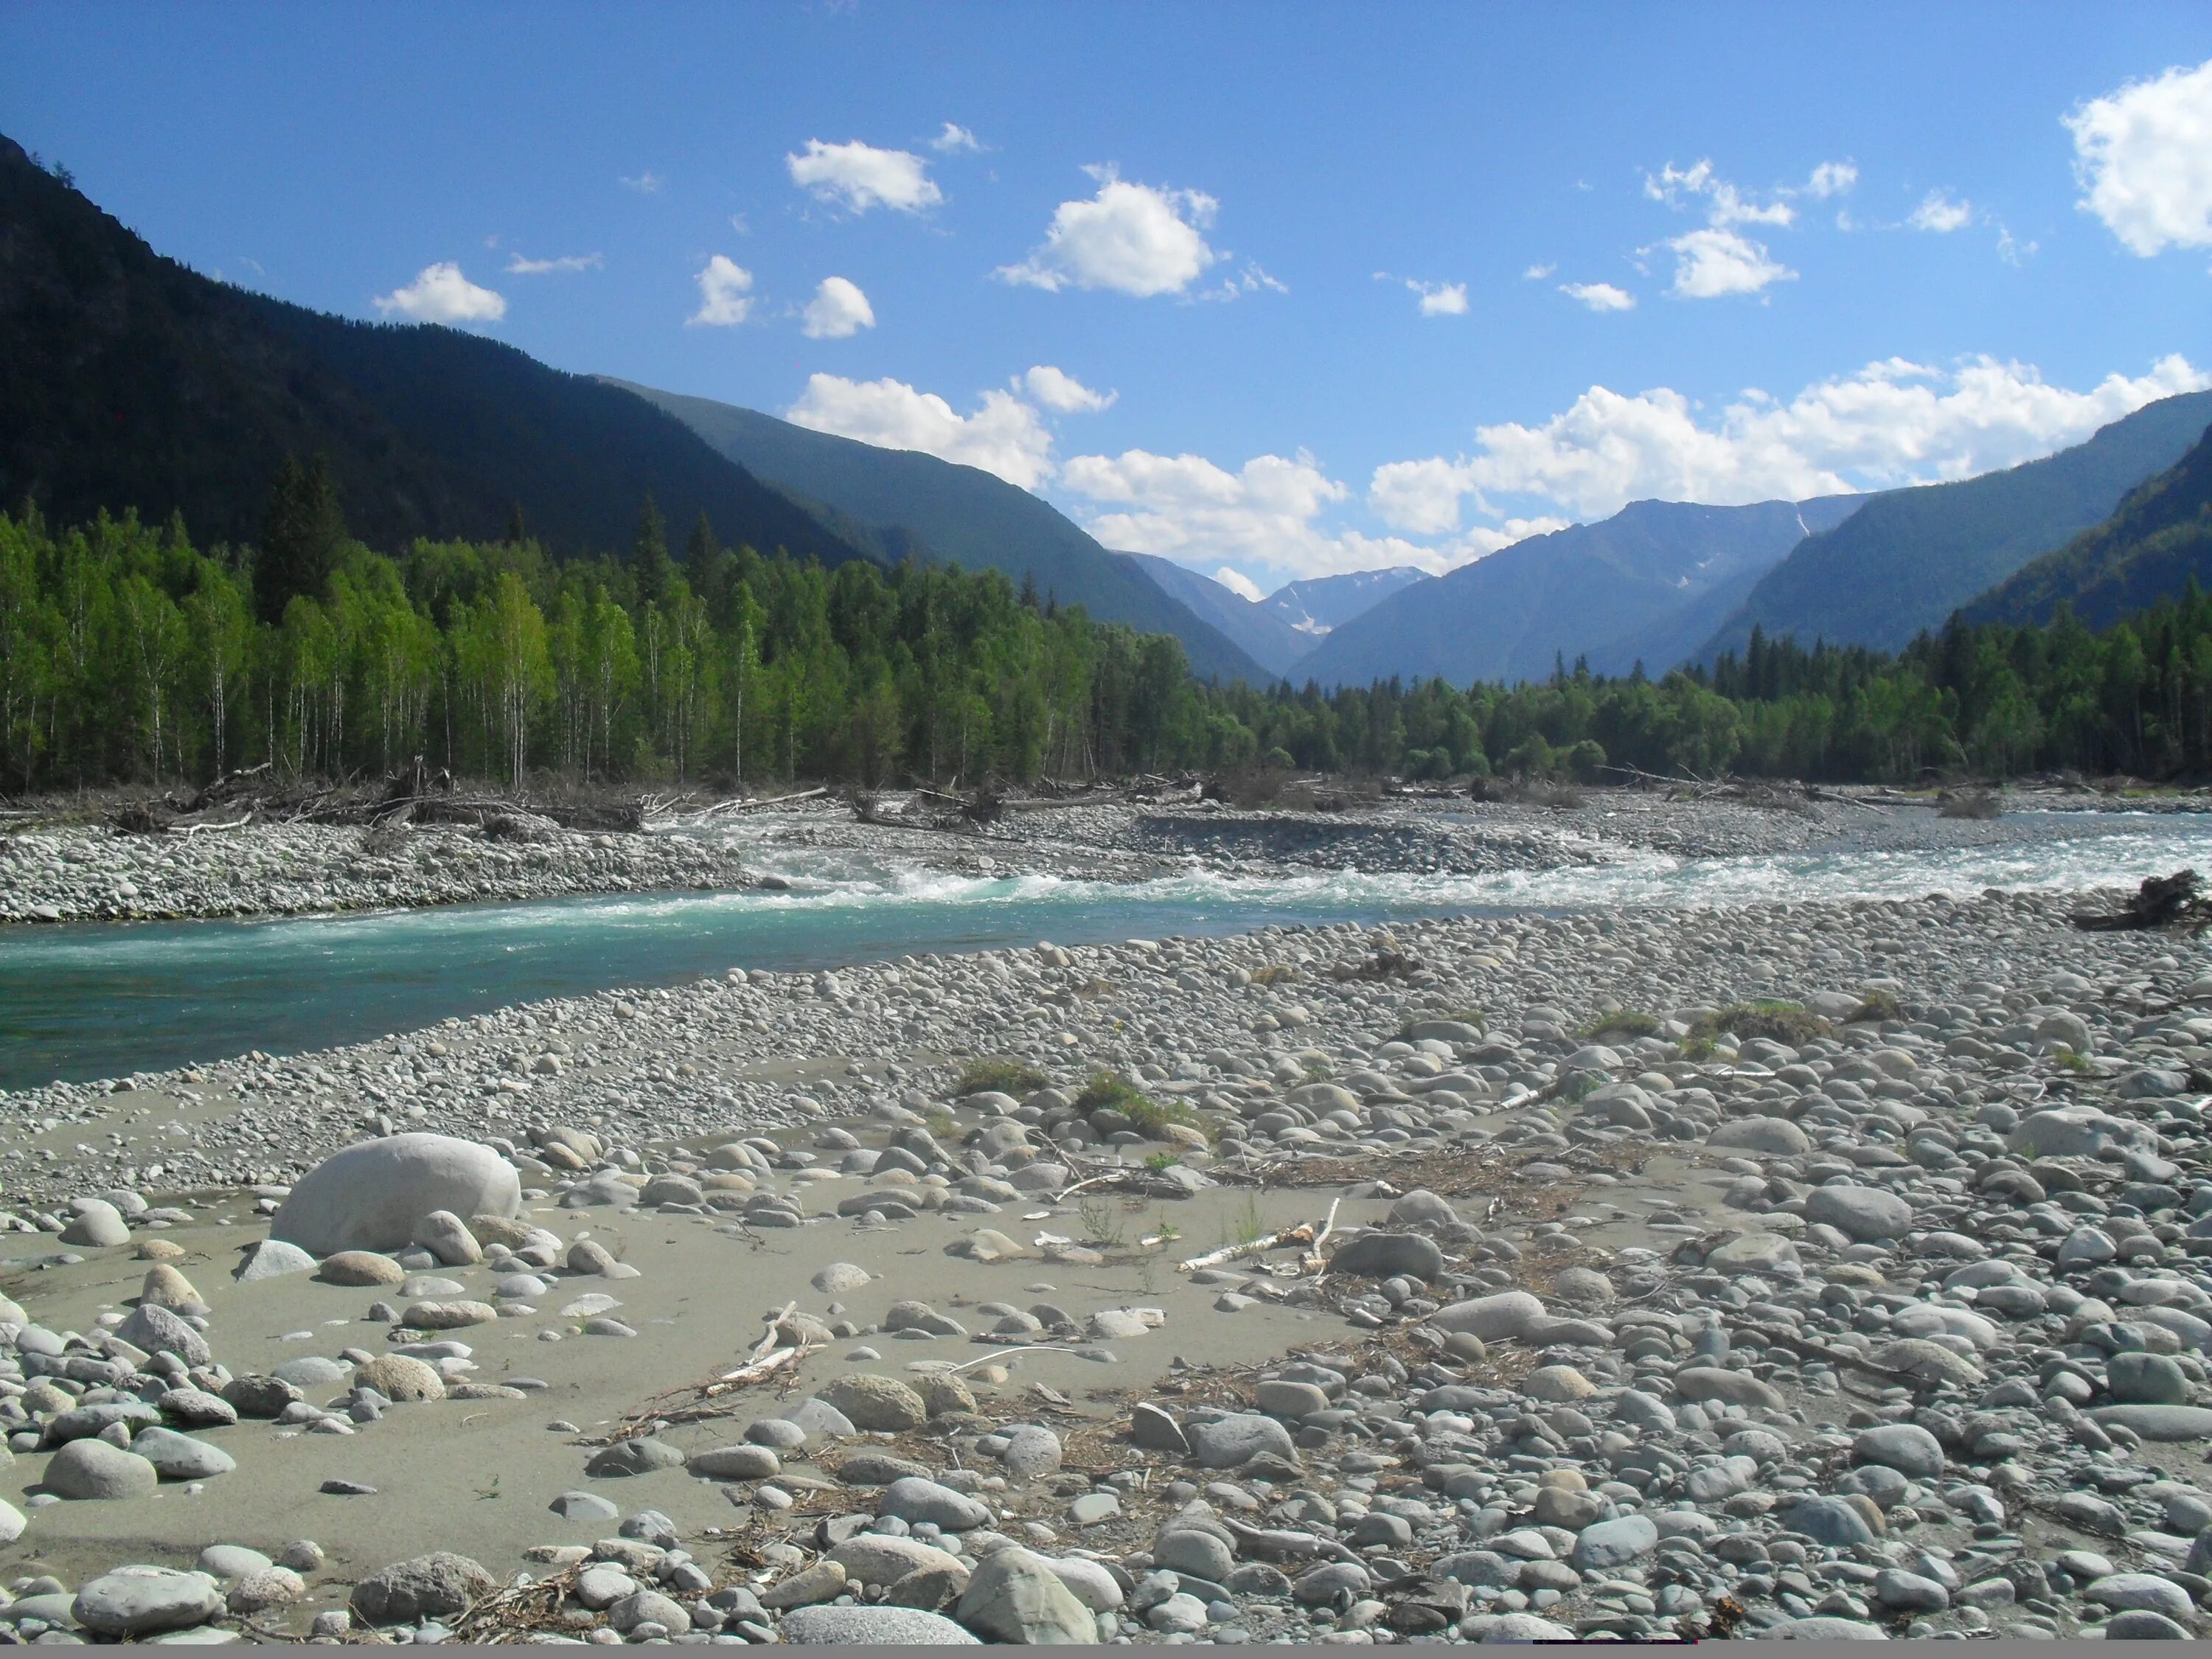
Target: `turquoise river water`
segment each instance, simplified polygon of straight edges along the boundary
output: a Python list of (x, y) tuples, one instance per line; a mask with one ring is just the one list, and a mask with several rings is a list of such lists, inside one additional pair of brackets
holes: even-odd
[(283, 1054), (329, 1047), (511, 1004), (620, 986), (678, 983), (738, 966), (786, 970), (1053, 940), (1064, 945), (1243, 931), (1266, 925), (1645, 906), (1729, 906), (1784, 897), (1905, 896), (1940, 890), (1969, 895), (1990, 886), (2075, 889), (2121, 884), (2212, 859), (2212, 818), (2083, 817), (2078, 835), (2055, 820), (2036, 838), (1992, 848), (1688, 860), (1636, 852), (1604, 865), (1464, 878), (1333, 872), (1256, 880), (1200, 872), (1125, 884), (1036, 876), (972, 879), (822, 854), (762, 859), (799, 885), (793, 893), (668, 894), (445, 908), (308, 919), (18, 927), (0, 934), (0, 1090), (161, 1069), (259, 1049)]

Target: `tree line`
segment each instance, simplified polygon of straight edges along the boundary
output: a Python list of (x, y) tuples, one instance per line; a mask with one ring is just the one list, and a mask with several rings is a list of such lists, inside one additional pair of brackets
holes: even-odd
[(258, 545), (195, 547), (180, 520), (155, 527), (130, 514), (56, 528), (32, 507), (0, 518), (0, 787), (21, 793), (125, 781), (190, 782), (262, 763), (300, 776), (386, 773), (415, 758), (520, 789), (533, 777), (727, 787), (798, 780), (973, 784), (1180, 769), (1291, 769), (1438, 780), (1493, 775), (1597, 779), (1609, 768), (1854, 781), (2063, 769), (2157, 776), (2212, 769), (2212, 599), (2190, 591), (2098, 632), (2062, 613), (2048, 627), (1952, 626), (1894, 654), (1753, 637), (1709, 668), (1608, 678), (1561, 662), (1547, 682), (1513, 686), (1388, 681), (1337, 690), (1199, 683), (1176, 640), (1098, 622), (991, 571), (854, 562), (837, 566), (721, 545), (702, 515), (678, 555), (650, 499), (621, 554), (556, 562), (530, 537), (519, 508), (500, 541), (421, 541), (387, 555), (350, 538), (321, 465), (287, 465), (271, 493)]

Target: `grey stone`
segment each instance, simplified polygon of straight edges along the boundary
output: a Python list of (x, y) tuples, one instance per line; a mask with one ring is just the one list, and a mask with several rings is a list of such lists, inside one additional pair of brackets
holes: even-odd
[(1820, 1615), (1794, 1620), (1770, 1628), (1765, 1633), (1770, 1639), (1798, 1640), (1862, 1640), (1888, 1639), (1887, 1632), (1876, 1625), (1836, 1616)]
[(620, 1514), (618, 1507), (611, 1501), (597, 1494), (577, 1490), (560, 1494), (549, 1506), (550, 1510), (567, 1520), (593, 1524), (615, 1521)]
[(1008, 1443), (1000, 1460), (1008, 1476), (1022, 1480), (1036, 1480), (1057, 1472), (1062, 1465), (1063, 1448), (1057, 1433), (1039, 1425), (1018, 1425), (1007, 1435)]
[(911, 1571), (926, 1569), (958, 1569), (962, 1564), (951, 1553), (910, 1538), (862, 1532), (834, 1547), (827, 1558), (842, 1566), (852, 1581), (868, 1585), (889, 1585)]
[(976, 1569), (955, 1607), (955, 1618), (966, 1628), (993, 1641), (1024, 1644), (1092, 1644), (1097, 1640), (1097, 1624), (1090, 1609), (1069, 1589), (1049, 1564), (1028, 1550), (1016, 1547), (994, 1551)]
[(2124, 1572), (2095, 1578), (2081, 1591), (2082, 1599), (2115, 1611), (2148, 1610), (2183, 1622), (2193, 1622), (2196, 1616), (2195, 1605), (2188, 1592), (2177, 1583), (2156, 1574), (2143, 1572)]
[(964, 1531), (988, 1525), (993, 1518), (988, 1508), (977, 1499), (926, 1479), (908, 1477), (894, 1481), (884, 1492), (878, 1504), (878, 1514), (894, 1516), (908, 1522), (929, 1522), (945, 1531)]
[(756, 1444), (743, 1444), (712, 1449), (690, 1454), (685, 1465), (692, 1474), (714, 1480), (754, 1480), (773, 1478), (781, 1473), (781, 1460), (774, 1448)]
[(653, 1436), (621, 1442), (598, 1450), (586, 1463), (586, 1474), (599, 1478), (617, 1478), (645, 1474), (661, 1470), (683, 1467), (686, 1460), (684, 1451)]
[(443, 1135), (410, 1133), (357, 1144), (331, 1156), (295, 1184), (270, 1224), (271, 1239), (290, 1242), (319, 1256), (349, 1249), (392, 1251), (410, 1244), (420, 1223), (434, 1212), (513, 1218), (520, 1209), (520, 1185), (514, 1168), (489, 1146)]
[(1464, 1332), (1486, 1342), (1522, 1337), (1548, 1318), (1543, 1302), (1528, 1291), (1506, 1291), (1447, 1305), (1431, 1316), (1428, 1322), (1438, 1329), (1451, 1333)]
[(1731, 1275), (1773, 1274), (1801, 1267), (1799, 1255), (1790, 1240), (1776, 1233), (1749, 1232), (1722, 1243), (1707, 1255), (1705, 1266), (1711, 1270)]
[(926, 1405), (915, 1391), (896, 1378), (859, 1373), (838, 1379), (820, 1391), (819, 1401), (842, 1415), (853, 1427), (865, 1431), (902, 1431), (921, 1427), (928, 1420)]
[(1805, 1213), (1807, 1222), (1832, 1226), (1858, 1243), (1899, 1237), (1910, 1228), (1913, 1212), (1905, 1200), (1883, 1189), (1856, 1185), (1826, 1185), (1817, 1188), (1807, 1197)]
[(687, 1634), (692, 1624), (689, 1614), (678, 1602), (655, 1589), (640, 1589), (622, 1598), (607, 1609), (608, 1620), (613, 1628), (627, 1634), (647, 1624), (659, 1626), (663, 1634), (675, 1635)]
[(1875, 1597), (1885, 1607), (1905, 1612), (1937, 1612), (1948, 1608), (1951, 1595), (1943, 1584), (1935, 1579), (1895, 1569), (1882, 1569), (1877, 1575), (1874, 1587)]
[(2108, 1389), (2114, 1401), (2124, 1404), (2161, 1406), (2186, 1406), (2191, 1394), (2187, 1376), (2175, 1359), (2165, 1355), (2125, 1351), (2112, 1354), (2107, 1362)]
[(1789, 1120), (1767, 1116), (1751, 1116), (1721, 1125), (1707, 1139), (1707, 1146), (1717, 1149), (1750, 1151), (1775, 1155), (1799, 1156), (1809, 1151), (1811, 1143), (1802, 1129)]
[(1633, 1514), (1585, 1527), (1577, 1538), (1570, 1560), (1577, 1569), (1587, 1572), (1604, 1572), (1642, 1559), (1657, 1547), (1658, 1534), (1656, 1523), (1645, 1515)]
[(213, 1358), (205, 1338), (180, 1316), (168, 1308), (156, 1304), (142, 1304), (114, 1332), (117, 1338), (151, 1354), (169, 1352), (189, 1366), (205, 1366)]
[(1674, 1384), (1680, 1397), (1695, 1402), (1718, 1400), (1725, 1403), (1778, 1409), (1786, 1402), (1779, 1391), (1748, 1373), (1711, 1366), (1686, 1366), (1675, 1373)]
[(153, 1464), (161, 1480), (180, 1480), (207, 1479), (233, 1472), (237, 1468), (235, 1459), (223, 1449), (165, 1427), (148, 1427), (138, 1431), (129, 1449)]
[(1280, 1422), (1260, 1413), (1233, 1413), (1210, 1423), (1194, 1425), (1187, 1431), (1195, 1460), (1202, 1468), (1220, 1469), (1238, 1468), (1262, 1453), (1269, 1453), (1295, 1463), (1297, 1453), (1290, 1436)]
[(1439, 1246), (1431, 1239), (1417, 1233), (1370, 1232), (1354, 1239), (1334, 1253), (1328, 1265), (1328, 1273), (1380, 1279), (1403, 1274), (1427, 1284), (1442, 1276), (1444, 1258)]
[(180, 1388), (166, 1390), (155, 1403), (161, 1415), (171, 1422), (189, 1429), (234, 1425), (240, 1415), (234, 1406), (219, 1396), (195, 1388)]
[(1473, 1614), (1459, 1622), (1458, 1630), (1466, 1639), (1480, 1644), (1520, 1644), (1574, 1641), (1574, 1630), (1528, 1612)]
[(2192, 1636), (2188, 1628), (2169, 1617), (2149, 1609), (2132, 1609), (2118, 1613), (2106, 1623), (2102, 1632), (2107, 1640), (2165, 1639), (2187, 1640)]
[(271, 1238), (258, 1242), (245, 1251), (232, 1275), (238, 1283), (252, 1283), (295, 1273), (313, 1273), (316, 1267), (315, 1258), (297, 1245), (281, 1239)]
[(1152, 1553), (1157, 1566), (1218, 1582), (1236, 1567), (1235, 1552), (1226, 1541), (1211, 1533), (1188, 1528), (1176, 1528), (1171, 1521), (1155, 1542)]
[(76, 1213), (59, 1235), (61, 1243), (82, 1248), (113, 1248), (130, 1243), (131, 1230), (115, 1206), (98, 1199), (78, 1200)]
[(1877, 1464), (1890, 1468), (1911, 1478), (1925, 1480), (1941, 1475), (1945, 1462), (1942, 1445), (1931, 1432), (1913, 1424), (1887, 1424), (1863, 1431), (1853, 1440), (1850, 1456), (1855, 1464)]
[(76, 1623), (99, 1634), (113, 1637), (134, 1637), (201, 1625), (224, 1611), (224, 1598), (216, 1582), (205, 1574), (150, 1565), (126, 1565), (103, 1573), (80, 1586), (70, 1608)]
[(2212, 1408), (2172, 1405), (2128, 1404), (2094, 1408), (2087, 1414), (2101, 1425), (2125, 1426), (2144, 1439), (2162, 1442), (2182, 1442), (2212, 1437)]
[(352, 1611), (368, 1624), (378, 1626), (405, 1624), (453, 1615), (465, 1610), (472, 1601), (496, 1587), (492, 1575), (473, 1559), (447, 1552), (436, 1552), (389, 1565), (356, 1583), (349, 1597)]
[(896, 1645), (978, 1644), (980, 1639), (955, 1622), (935, 1613), (888, 1606), (816, 1606), (794, 1608), (782, 1615), (780, 1638), (786, 1644), (812, 1645), (879, 1644)]
[(64, 1498), (80, 1500), (111, 1500), (144, 1497), (155, 1490), (161, 1476), (153, 1463), (134, 1453), (98, 1439), (87, 1438), (71, 1441), (49, 1459), (41, 1481), (46, 1490)]

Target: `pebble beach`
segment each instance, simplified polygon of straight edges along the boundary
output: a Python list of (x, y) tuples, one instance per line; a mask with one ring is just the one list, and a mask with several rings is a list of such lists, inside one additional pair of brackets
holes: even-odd
[[(1463, 916), (929, 956), (542, 1000), (339, 1048), (16, 1091), (0, 1174), (0, 1639), (384, 1638), (422, 1641), (1390, 1643), (1694, 1636), (2197, 1636), (2212, 1595), (2212, 954), (2188, 933), (2079, 932), (2072, 912), (2118, 898), (2027, 888), (1923, 896)], [(1490, 807), (1374, 823), (1163, 811), (1024, 823), (943, 856), (1048, 865), (1079, 842), (1093, 871), (1165, 859), (1281, 865), (1395, 854), (1411, 866), (1604, 859), (1609, 842), (1709, 857), (1848, 839), (2053, 836), (2050, 823), (1881, 818), (1850, 804), (1779, 813), (1621, 796), (1569, 814)], [(113, 897), (118, 870), (154, 914), (213, 914), (204, 875), (139, 876), (145, 839), (74, 860), (70, 830), (0, 866), (11, 915)], [(744, 880), (749, 860), (669, 836), (623, 855), (637, 881)], [(274, 912), (300, 890), (241, 874), (231, 902)], [(778, 834), (853, 836), (825, 816)]]

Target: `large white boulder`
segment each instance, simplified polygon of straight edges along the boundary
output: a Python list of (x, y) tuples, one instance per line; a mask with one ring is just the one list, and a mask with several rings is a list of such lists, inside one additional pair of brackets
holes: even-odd
[(430, 1133), (410, 1133), (357, 1144), (330, 1157), (295, 1185), (271, 1223), (270, 1237), (294, 1243), (319, 1257), (345, 1250), (392, 1251), (408, 1247), (424, 1218), (441, 1210), (465, 1218), (481, 1214), (512, 1218), (520, 1209), (520, 1188), (517, 1171), (493, 1149), (474, 1142)]

